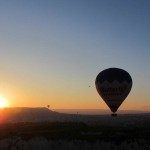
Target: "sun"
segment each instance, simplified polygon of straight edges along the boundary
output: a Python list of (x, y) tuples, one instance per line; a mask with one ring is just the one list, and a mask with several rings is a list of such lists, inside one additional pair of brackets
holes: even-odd
[(9, 105), (9, 104), (6, 98), (1, 96), (0, 97), (0, 108), (8, 107)]

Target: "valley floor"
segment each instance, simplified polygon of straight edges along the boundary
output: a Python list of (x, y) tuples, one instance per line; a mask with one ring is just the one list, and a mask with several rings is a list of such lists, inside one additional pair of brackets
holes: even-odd
[(146, 149), (150, 149), (150, 125), (149, 120), (142, 121), (142, 124), (139, 120), (139, 124), (131, 122), (127, 123), (122, 121), (114, 120), (110, 121), (110, 123), (100, 121), (91, 123), (77, 122), (43, 122), (39, 123), (25, 122), (16, 123), (2, 124), (0, 126), (0, 150), (58, 150), (94, 150), (103, 149), (114, 150), (118, 149), (119, 150), (132, 149), (136, 150)]

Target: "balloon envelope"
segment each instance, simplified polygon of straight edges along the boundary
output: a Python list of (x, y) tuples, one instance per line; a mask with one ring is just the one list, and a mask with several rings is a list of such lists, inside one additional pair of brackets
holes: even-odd
[(132, 85), (132, 79), (128, 72), (125, 71), (125, 70), (117, 68), (109, 68), (105, 70), (104, 70), (97, 75), (95, 82), (96, 88), (99, 94), (111, 110), (112, 112), (116, 112), (119, 107), (128, 95), (131, 89)]

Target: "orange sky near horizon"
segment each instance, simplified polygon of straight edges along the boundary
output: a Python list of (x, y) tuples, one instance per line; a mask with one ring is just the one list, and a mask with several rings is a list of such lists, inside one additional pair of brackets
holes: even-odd
[[(31, 81), (26, 80), (19, 83), (20, 80), (13, 78), (14, 79), (9, 79), (10, 83), (4, 81), (4, 79), (1, 83), (0, 91), (1, 91), (0, 95), (6, 98), (9, 103), (9, 107), (45, 107), (49, 104), (51, 109), (109, 109), (97, 92), (94, 84), (90, 88), (87, 84), (86, 88), (85, 86), (80, 86), (76, 87), (72, 86), (68, 88), (67, 85), (60, 85), (58, 88), (57, 86), (51, 87), (49, 85), (49, 89), (43, 85), (33, 84), (30, 85)], [(147, 99), (146, 94), (145, 96), (145, 91), (141, 91), (134, 88), (134, 84), (133, 87), (130, 93), (119, 109), (124, 110), (145, 110), (149, 111), (150, 107), (149, 103), (142, 103), (142, 99)], [(16, 84), (17, 82), (18, 80), (18, 84)]]

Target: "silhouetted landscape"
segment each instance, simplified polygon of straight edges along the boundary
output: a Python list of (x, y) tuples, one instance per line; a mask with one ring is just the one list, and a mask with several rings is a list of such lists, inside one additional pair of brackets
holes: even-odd
[(39, 150), (46, 149), (52, 149), (56, 150), (60, 149), (84, 149), (95, 150), (100, 148), (105, 149), (140, 149), (144, 147), (144, 149), (150, 149), (150, 137), (149, 139), (150, 131), (149, 127), (150, 125), (150, 113), (132, 114), (121, 114), (116, 117), (112, 117), (109, 115), (90, 115), (70, 114), (60, 113), (52, 111), (46, 108), (6, 108), (0, 110), (1, 116), (6, 117), (6, 121), (1, 118), (0, 131), (0, 149), (7, 149), (11, 148), (24, 150), (27, 149), (35, 149)]

